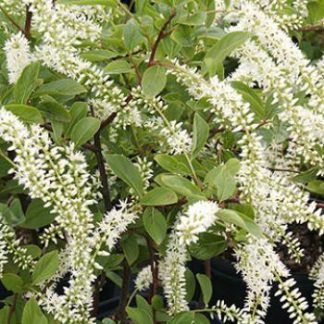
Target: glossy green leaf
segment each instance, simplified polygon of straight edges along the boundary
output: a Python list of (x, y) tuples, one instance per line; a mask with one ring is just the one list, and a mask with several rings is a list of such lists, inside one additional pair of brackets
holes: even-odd
[(145, 229), (154, 241), (159, 245), (162, 243), (166, 235), (167, 229), (167, 223), (165, 218), (161, 212), (154, 208), (147, 208), (144, 213), (143, 216), (143, 221), (144, 227)]
[(87, 92), (86, 88), (80, 84), (76, 81), (71, 79), (62, 79), (54, 81), (41, 85), (35, 94), (39, 96), (44, 95), (51, 95), (70, 96), (74, 96)]
[(142, 197), (144, 193), (143, 186), (143, 181), (141, 176), (138, 170), (134, 165), (129, 159), (122, 155), (114, 154), (105, 154), (106, 160), (112, 170), (118, 177), (135, 190), (139, 197)]
[(309, 182), (308, 183), (306, 188), (310, 191), (317, 194), (322, 195), (324, 195), (324, 181), (320, 180), (313, 180)]
[(197, 243), (191, 244), (189, 248), (190, 252), (191, 255), (197, 259), (203, 260), (207, 260), (212, 258), (224, 252), (227, 246), (227, 243), (224, 237), (210, 233), (201, 233), (203, 234), (199, 235), (199, 239)]
[(38, 84), (37, 80), (38, 80), (39, 73), (40, 69), (40, 65), (39, 62), (35, 62), (37, 63), (32, 63), (25, 68), (21, 74), (14, 88), (13, 92), (15, 100), (15, 103), (26, 104), (32, 93), (34, 91)]
[(139, 255), (139, 249), (137, 241), (135, 235), (128, 235), (128, 236), (123, 239), (122, 238), (121, 245), (122, 247), (126, 258), (129, 265), (131, 265), (135, 262)]
[(55, 214), (51, 213), (51, 211), (49, 208), (45, 208), (43, 203), (40, 199), (36, 199), (31, 202), (28, 207), (25, 216), (25, 220), (20, 226), (24, 228), (33, 229), (41, 228), (42, 227), (51, 224), (55, 217)]
[(207, 306), (212, 296), (212, 285), (210, 280), (209, 277), (203, 274), (197, 274), (196, 277), (199, 283), (202, 293), (205, 306)]
[(15, 293), (21, 293), (23, 289), (23, 285), (24, 283), (22, 279), (17, 275), (13, 273), (4, 273), (2, 276), (1, 281), (3, 285), (6, 289), (11, 291)]
[(189, 271), (188, 267), (185, 272), (186, 288), (186, 299), (189, 303), (191, 301), (194, 295), (196, 287), (196, 280), (194, 275), (190, 269)]
[(34, 298), (31, 298), (26, 304), (23, 311), (22, 320), (22, 324), (48, 324), (48, 321), (46, 317), (43, 313), (41, 309)]
[(167, 79), (166, 74), (166, 69), (163, 67), (156, 65), (149, 68), (144, 72), (142, 80), (142, 85), (144, 94), (150, 97), (153, 97), (159, 94), (164, 88), (166, 84)]
[(170, 205), (176, 203), (178, 200), (177, 195), (171, 190), (167, 188), (161, 187), (157, 187), (145, 194), (143, 198), (141, 199), (140, 203), (145, 206), (157, 206)]
[(200, 113), (195, 113), (193, 127), (193, 139), (192, 156), (196, 156), (204, 146), (206, 144), (209, 134), (209, 128), (208, 123), (198, 114)]
[(198, 187), (189, 180), (181, 176), (175, 175), (165, 175), (165, 174), (160, 177), (160, 179), (164, 186), (168, 187), (169, 188), (175, 192), (181, 195), (192, 198), (204, 200), (206, 199), (205, 197)]
[(152, 317), (147, 310), (139, 308), (129, 307), (127, 307), (126, 310), (127, 313), (130, 318), (134, 324), (153, 324), (153, 319)]
[(11, 112), (15, 115), (21, 120), (28, 123), (41, 123), (43, 122), (43, 118), (41, 114), (38, 109), (32, 106), (21, 104), (10, 104), (4, 106), (6, 110), (10, 111)]
[(104, 70), (109, 74), (116, 74), (127, 73), (132, 71), (132, 67), (131, 66), (127, 61), (123, 60), (115, 60), (107, 65)]
[(88, 112), (88, 103), (84, 102), (75, 102), (71, 107), (70, 111), (69, 111), (71, 118), (70, 124), (66, 125), (65, 134), (68, 137), (70, 137), (71, 132), (74, 125), (83, 118), (87, 116)]
[(123, 36), (125, 45), (128, 50), (132, 50), (137, 46), (141, 44), (144, 39), (141, 33), (140, 27), (138, 24), (135, 20), (136, 19), (130, 19), (126, 24), (124, 28)]
[(231, 84), (242, 96), (244, 100), (248, 102), (250, 105), (251, 111), (257, 116), (259, 120), (263, 118), (265, 118), (266, 113), (265, 109), (264, 104), (256, 91), (250, 88), (250, 87), (243, 83), (238, 81), (232, 81)]
[(120, 55), (120, 53), (118, 52), (107, 50), (103, 50), (99, 49), (101, 50), (91, 50), (84, 53), (80, 54), (80, 57), (87, 60), (91, 62), (102, 62), (116, 57)]
[(76, 147), (78, 147), (90, 140), (96, 134), (100, 127), (101, 122), (98, 118), (90, 117), (84, 117), (75, 124), (72, 129), (71, 134), (71, 139), (75, 144)]
[(211, 75), (215, 73), (219, 65), (221, 65), (227, 56), (229, 56), (232, 52), (234, 50), (242, 45), (245, 41), (251, 37), (251, 34), (247, 32), (235, 31), (237, 32), (232, 32), (227, 34), (218, 41), (209, 50), (206, 54), (204, 61)]
[(50, 278), (56, 271), (59, 265), (58, 251), (54, 250), (45, 254), (36, 264), (32, 275), (32, 280), (34, 285), (38, 285), (44, 281)]
[(45, 115), (50, 121), (67, 123), (71, 121), (71, 117), (68, 111), (64, 107), (63, 105), (55, 101), (50, 100), (52, 101), (44, 101), (40, 103), (37, 107), (40, 111), (44, 113)]
[(189, 312), (183, 312), (176, 315), (169, 321), (168, 322), (167, 324), (186, 324), (193, 323), (194, 318), (195, 314), (193, 312)]

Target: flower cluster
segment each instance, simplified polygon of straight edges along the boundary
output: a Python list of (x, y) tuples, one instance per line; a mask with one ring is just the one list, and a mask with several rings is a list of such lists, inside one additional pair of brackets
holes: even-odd
[(153, 280), (152, 275), (151, 266), (149, 265), (145, 267), (138, 273), (138, 274), (135, 281), (135, 286), (138, 291), (142, 291), (148, 289), (152, 283)]
[(205, 232), (210, 226), (214, 224), (217, 217), (216, 214), (219, 209), (218, 205), (214, 202), (204, 201), (200, 201), (196, 203), (191, 205), (190, 205), (186, 213), (180, 216), (179, 221), (175, 229), (178, 232), (180, 244), (184, 244), (189, 245), (189, 244), (197, 242), (199, 234)]
[(14, 35), (8, 40), (6, 42), (4, 49), (6, 54), (7, 66), (9, 73), (9, 83), (15, 83), (18, 79), (25, 67), (31, 63), (32, 59), (28, 42), (26, 38), (20, 33)]

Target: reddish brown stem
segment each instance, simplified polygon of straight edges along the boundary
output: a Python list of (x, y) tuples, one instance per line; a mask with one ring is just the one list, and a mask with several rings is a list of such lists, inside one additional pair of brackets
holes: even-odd
[[(101, 191), (102, 191), (103, 200), (105, 208), (105, 212), (110, 211), (112, 208), (109, 186), (108, 181), (108, 177), (105, 166), (104, 159), (102, 152), (101, 140), (100, 135), (100, 128), (97, 133), (94, 136), (94, 144), (96, 148), (95, 154), (97, 159), (98, 168), (100, 176), (100, 180), (102, 187)], [(94, 111), (92, 106), (90, 106), (91, 112), (94, 117)]]
[(126, 324), (127, 315), (126, 313), (126, 309), (129, 292), (129, 287), (131, 272), (130, 266), (128, 265), (127, 260), (124, 260), (123, 265), (123, 279), (121, 296), (119, 304), (117, 318), (122, 324)]
[(205, 260), (204, 263), (204, 270), (206, 275), (210, 278), (211, 278), (211, 261), (209, 260)]
[(166, 31), (166, 29), (172, 20), (176, 15), (176, 10), (174, 9), (172, 9), (171, 13), (168, 19), (163, 25), (157, 37), (157, 38), (152, 47), (152, 49), (148, 64), (148, 66), (152, 66), (154, 63), (156, 52), (158, 48), (159, 44), (163, 38), (165, 38), (168, 34)]
[(29, 9), (29, 6), (26, 6), (26, 17), (25, 24), (24, 33), (27, 39), (30, 39), (31, 37), (31, 27), (32, 17), (32, 13)]

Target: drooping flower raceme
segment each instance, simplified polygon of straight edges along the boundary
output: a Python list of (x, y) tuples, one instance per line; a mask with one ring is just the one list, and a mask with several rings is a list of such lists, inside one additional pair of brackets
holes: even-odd
[(200, 201), (196, 203), (191, 205), (190, 205), (186, 213), (180, 216), (178, 224), (175, 228), (179, 236), (180, 244), (190, 245), (189, 244), (197, 242), (199, 234), (205, 232), (208, 228), (214, 224), (217, 217), (216, 214), (219, 209), (218, 205), (214, 202), (206, 201)]
[(152, 283), (153, 281), (151, 267), (149, 264), (148, 266), (144, 267), (138, 274), (135, 281), (135, 286), (138, 291), (142, 291), (148, 289)]
[(32, 60), (32, 56), (30, 52), (28, 41), (22, 33), (17, 33), (19, 34), (14, 35), (8, 40), (6, 41), (4, 49), (6, 54), (7, 67), (9, 72), (9, 82), (13, 84), (17, 81), (25, 67), (30, 64)]
[(199, 201), (187, 207), (189, 208), (184, 214), (179, 217), (178, 221), (175, 225), (169, 241), (165, 257), (161, 261), (159, 266), (160, 270), (159, 275), (162, 281), (164, 291), (168, 303), (170, 315), (189, 309), (186, 301), (185, 276), (185, 264), (187, 260), (187, 246), (192, 243), (197, 242), (199, 233), (203, 233), (211, 227), (216, 222), (216, 214), (219, 209), (218, 205), (214, 202), (204, 201)]
[(322, 254), (317, 261), (313, 267), (310, 273), (310, 278), (316, 282), (314, 284), (315, 290), (313, 295), (314, 307), (321, 309), (324, 309), (324, 255)]
[[(76, 323), (90, 316), (91, 303), (91, 283), (95, 278), (93, 274), (93, 266), (91, 258), (91, 243), (90, 235), (93, 228), (92, 214), (89, 208), (94, 202), (91, 184), (91, 176), (86, 170), (86, 163), (83, 155), (79, 152), (74, 152), (73, 146), (59, 147), (52, 144), (48, 134), (35, 124), (28, 128), (12, 113), (0, 108), (0, 137), (11, 144), (8, 150), (15, 150), (16, 154), (14, 161), (16, 165), (13, 171), (19, 183), (28, 189), (31, 197), (42, 199), (46, 207), (51, 207), (52, 212), (56, 214), (56, 220), (61, 228), (65, 230), (67, 235), (71, 253), (70, 257), (72, 278), (70, 282), (70, 287), (66, 289), (65, 295), (61, 297), (63, 306), (57, 310), (55, 316), (63, 322), (67, 319), (74, 319)], [(80, 303), (75, 304), (76, 295)]]

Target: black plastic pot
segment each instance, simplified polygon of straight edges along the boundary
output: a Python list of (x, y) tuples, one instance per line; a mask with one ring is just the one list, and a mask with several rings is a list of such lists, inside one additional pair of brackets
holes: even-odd
[[(243, 280), (237, 273), (233, 265), (228, 261), (216, 258), (212, 260), (212, 273), (213, 295), (212, 302), (214, 303), (218, 300), (224, 300), (227, 305), (235, 304), (238, 308), (243, 306), (246, 293), (246, 286)], [(271, 305), (268, 310), (267, 316), (265, 320), (266, 324), (289, 324), (293, 322), (288, 316), (286, 311), (281, 308), (281, 304), (278, 297), (273, 296), (277, 289), (275, 284), (271, 293)], [(307, 276), (306, 274), (293, 274), (293, 277), (296, 281), (298, 287), (303, 296), (307, 299), (308, 303), (312, 305), (312, 300), (311, 296), (314, 290), (313, 283)], [(309, 311), (313, 311), (310, 305), (310, 307)]]

